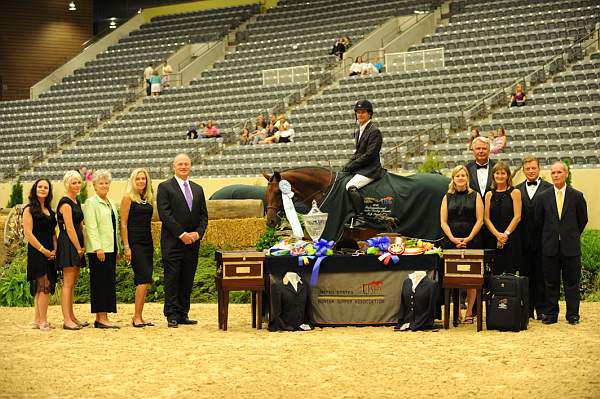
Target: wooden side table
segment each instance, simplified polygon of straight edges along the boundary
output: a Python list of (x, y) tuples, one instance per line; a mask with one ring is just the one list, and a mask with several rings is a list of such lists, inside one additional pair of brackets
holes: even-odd
[(227, 331), (229, 296), (229, 291), (252, 291), (252, 296), (251, 304), (252, 308), (252, 328), (262, 329), (262, 294), (264, 289), (263, 268), (264, 255), (262, 252), (246, 251), (217, 251), (215, 255), (217, 266), (217, 271), (215, 279), (218, 297), (218, 328)]
[(450, 293), (452, 290), (453, 302), (453, 327), (458, 326), (459, 304), (459, 289), (463, 288), (468, 289), (476, 289), (477, 319), (477, 332), (481, 331), (483, 318), (482, 295), (484, 279), (484, 250), (466, 249), (453, 249), (443, 251), (444, 263), (444, 278), (442, 286), (444, 289), (444, 328), (449, 329), (449, 307)]

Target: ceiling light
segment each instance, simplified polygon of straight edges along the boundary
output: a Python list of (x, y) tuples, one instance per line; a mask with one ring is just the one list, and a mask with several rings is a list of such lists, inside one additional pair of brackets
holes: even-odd
[(72, 1), (69, 3), (69, 7), (68, 10), (71, 11), (76, 11), (76, 7), (74, 1)]

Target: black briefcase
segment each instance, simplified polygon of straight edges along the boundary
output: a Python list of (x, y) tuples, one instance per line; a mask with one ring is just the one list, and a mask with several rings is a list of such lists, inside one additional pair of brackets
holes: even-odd
[(529, 287), (528, 278), (514, 275), (492, 275), (489, 280), (490, 297), (487, 302), (486, 321), (486, 328), (489, 330), (512, 331), (519, 331), (527, 329), (529, 320)]

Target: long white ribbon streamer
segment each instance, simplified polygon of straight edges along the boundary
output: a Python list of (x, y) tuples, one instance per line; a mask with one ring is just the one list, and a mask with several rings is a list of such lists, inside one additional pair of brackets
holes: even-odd
[(296, 212), (292, 199), (294, 195), (293, 191), (291, 189), (291, 184), (286, 180), (282, 180), (279, 182), (279, 186), (282, 193), (282, 199), (286, 217), (292, 228), (292, 233), (293, 237), (300, 239), (304, 237), (303, 231)]

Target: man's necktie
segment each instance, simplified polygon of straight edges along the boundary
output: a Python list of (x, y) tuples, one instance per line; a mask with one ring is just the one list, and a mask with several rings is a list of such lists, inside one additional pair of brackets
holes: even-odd
[(184, 193), (187, 204), (191, 212), (192, 209), (192, 202), (193, 204), (192, 194), (190, 188), (190, 187), (187, 181), (184, 181), (183, 185), (184, 187)]
[(563, 195), (562, 191), (557, 191), (556, 194), (556, 201), (558, 213), (558, 217), (560, 221), (562, 213), (563, 205)]
[(482, 165), (476, 164), (476, 168), (479, 169), (487, 169), (488, 165), (489, 164)]
[(537, 180), (535, 181), (527, 181), (527, 186), (537, 186), (538, 182)]

